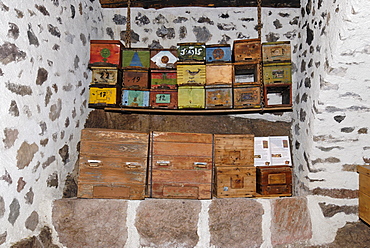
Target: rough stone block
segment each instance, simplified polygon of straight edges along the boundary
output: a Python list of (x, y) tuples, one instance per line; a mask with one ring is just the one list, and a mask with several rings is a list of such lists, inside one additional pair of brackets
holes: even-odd
[(211, 245), (215, 247), (225, 248), (238, 247), (260, 247), (263, 241), (262, 238), (262, 216), (264, 212), (263, 207), (260, 203), (253, 199), (237, 198), (231, 198), (229, 199), (216, 199), (212, 201), (209, 211), (209, 223), (211, 238)]
[(141, 203), (137, 210), (136, 221), (135, 225), (140, 235), (140, 244), (144, 247), (158, 247), (162, 248), (169, 247), (194, 247), (198, 242), (199, 238), (197, 232), (198, 221), (201, 208), (201, 202), (196, 200), (151, 199), (147, 199)]
[(53, 224), (58, 234), (60, 242), (67, 247), (108, 247), (112, 248), (117, 247), (123, 247), (127, 240), (126, 214), (127, 212), (127, 201), (123, 200), (86, 199), (64, 199), (54, 201), (53, 212)]
[(271, 240), (273, 245), (288, 244), (292, 244), (308, 240), (312, 237), (312, 227), (310, 215), (307, 205), (307, 201), (306, 198), (300, 197), (294, 197), (288, 198), (275, 199), (271, 201), (272, 209), (271, 234)]

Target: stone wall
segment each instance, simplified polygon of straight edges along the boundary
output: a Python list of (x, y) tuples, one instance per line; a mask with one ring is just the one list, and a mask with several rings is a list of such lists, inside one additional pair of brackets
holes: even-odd
[[(102, 36), (102, 16), (99, 2), (94, 0), (50, 0), (22, 1), (0, 0), (0, 27), (2, 31), (0, 38), (0, 90), (2, 97), (0, 132), (1, 141), (0, 150), (0, 247), (7, 247), (25, 237), (36, 236), (41, 232), (40, 240), (53, 233), (51, 221), (51, 202), (62, 197), (65, 180), (76, 164), (78, 155), (77, 148), (80, 137), (80, 131), (83, 127), (88, 113), (87, 102), (90, 73), (87, 68), (89, 56), (89, 41), (91, 37), (98, 38)], [(44, 243), (45, 247), (52, 247)]]
[(310, 194), (309, 201), (314, 233), (312, 242), (317, 244), (334, 240), (337, 228), (344, 226), (346, 222), (357, 220), (358, 175), (355, 167), (360, 164), (368, 163), (369, 152), (368, 139), (369, 119), (368, 115), (370, 98), (366, 92), (368, 88), (369, 68), (370, 61), (368, 48), (370, 39), (367, 34), (369, 2), (363, 1), (334, 1), (306, 0), (302, 2), (300, 26), (301, 30), (300, 35), (302, 43), (298, 50), (297, 92), (294, 104), (293, 131), (293, 146), (295, 157), (295, 167), (298, 178), (296, 191), (302, 194)]

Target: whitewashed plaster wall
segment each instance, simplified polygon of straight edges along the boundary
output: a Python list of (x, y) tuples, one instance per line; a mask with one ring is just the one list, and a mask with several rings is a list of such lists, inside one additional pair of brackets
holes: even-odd
[(23, 238), (37, 234), (45, 226), (51, 227), (51, 209), (53, 200), (61, 198), (67, 176), (73, 170), (78, 157), (77, 148), (80, 137), (80, 131), (83, 127), (88, 113), (87, 103), (90, 74), (87, 68), (89, 56), (89, 37), (100, 38), (103, 34), (101, 8), (98, 0), (43, 0), (25, 1), (0, 0), (0, 80), (1, 103), (0, 113), (1, 117), (0, 174), (0, 247), (7, 247)]
[(369, 32), (369, 1), (357, 1), (335, 0), (331, 1), (303, 0), (301, 4), (301, 44), (299, 51), (297, 78), (299, 78), (293, 120), (293, 143), (297, 180), (297, 192), (301, 194), (309, 194), (308, 198), (309, 202), (313, 227), (313, 237), (310, 243), (315, 244), (331, 242), (335, 237), (337, 229), (349, 222), (358, 220), (357, 213), (358, 176), (355, 166), (369, 163), (369, 156), (368, 133), (370, 120), (369, 111), (369, 88), (368, 83), (370, 76), (369, 65), (370, 61), (369, 50), (370, 37)]

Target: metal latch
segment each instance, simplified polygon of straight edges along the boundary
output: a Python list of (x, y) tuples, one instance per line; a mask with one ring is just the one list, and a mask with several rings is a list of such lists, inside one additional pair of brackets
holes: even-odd
[(102, 161), (98, 160), (88, 160), (89, 166), (93, 167), (97, 167), (101, 165), (102, 165)]
[(170, 161), (158, 161), (155, 163), (159, 166), (169, 166), (170, 165)]
[(137, 162), (126, 162), (126, 167), (129, 168), (136, 168), (141, 167), (141, 164)]
[(194, 162), (194, 166), (200, 168), (206, 168), (207, 167), (207, 163), (205, 162)]

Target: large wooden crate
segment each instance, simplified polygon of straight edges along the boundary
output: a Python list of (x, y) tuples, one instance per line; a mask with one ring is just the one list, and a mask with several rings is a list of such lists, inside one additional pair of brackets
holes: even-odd
[(370, 166), (368, 165), (362, 165), (357, 167), (357, 170), (359, 174), (359, 218), (366, 222), (368, 224), (370, 224)]
[(214, 163), (216, 167), (219, 166), (226, 167), (224, 166), (241, 167), (254, 167), (254, 135), (250, 134), (214, 134)]
[(261, 46), (261, 40), (259, 39), (246, 39), (244, 40), (235, 40), (233, 44), (233, 52), (234, 62), (248, 62), (252, 61), (259, 62), (261, 61), (262, 53)]
[(219, 198), (244, 197), (252, 197), (256, 192), (256, 168), (254, 167), (220, 167), (216, 166), (215, 172), (216, 176), (216, 185), (215, 189), (216, 189), (215, 195)]
[(266, 196), (272, 195), (291, 196), (292, 192), (292, 168), (289, 166), (257, 166), (257, 193)]
[(135, 199), (144, 199), (147, 194), (147, 176), (149, 137), (148, 133), (107, 129), (97, 129), (87, 128), (82, 130), (81, 137), (78, 184), (78, 192), (77, 196), (80, 198), (112, 198)]
[(196, 133), (160, 132), (153, 132), (151, 140), (151, 196), (154, 198), (175, 198), (198, 199), (211, 199), (212, 177), (212, 149), (213, 139), (212, 134)]
[(150, 52), (150, 68), (153, 69), (176, 69), (178, 57), (177, 54), (177, 49), (151, 49)]
[(121, 61), (122, 51), (124, 47), (124, 46), (121, 41), (117, 40), (91, 40), (90, 43), (90, 56), (89, 65), (92, 66), (111, 66), (121, 68), (122, 63)]
[(231, 87), (233, 80), (233, 65), (229, 63), (230, 64), (222, 63), (218, 63), (216, 64), (207, 64), (206, 67), (206, 85), (230, 85)]

